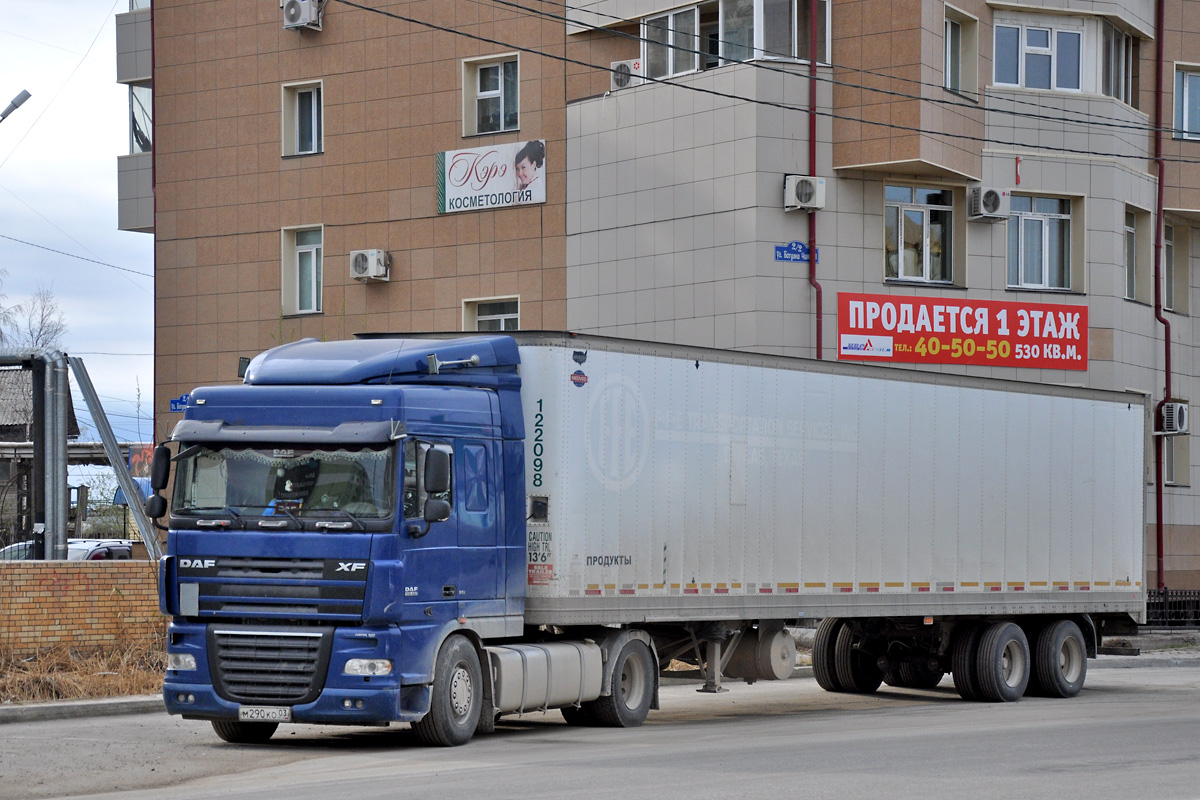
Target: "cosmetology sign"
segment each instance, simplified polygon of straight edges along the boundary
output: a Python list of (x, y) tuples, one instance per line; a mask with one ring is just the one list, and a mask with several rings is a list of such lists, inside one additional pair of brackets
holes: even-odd
[(545, 140), (534, 140), (469, 149), (441, 152), (436, 155), (436, 199), (438, 214), (499, 208), (546, 202), (545, 176)]

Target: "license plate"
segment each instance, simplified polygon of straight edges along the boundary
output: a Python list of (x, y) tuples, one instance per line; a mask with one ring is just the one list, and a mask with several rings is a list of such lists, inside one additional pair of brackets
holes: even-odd
[(291, 722), (291, 707), (252, 707), (244, 706), (239, 708), (238, 717), (240, 721), (263, 722)]

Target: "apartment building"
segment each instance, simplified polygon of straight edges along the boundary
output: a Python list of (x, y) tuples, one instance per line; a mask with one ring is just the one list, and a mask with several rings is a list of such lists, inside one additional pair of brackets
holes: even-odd
[[(130, 10), (120, 80), (144, 88), (146, 41), (151, 51), (154, 119), (151, 163), (136, 152), (138, 176), (121, 183), (122, 228), (153, 231), (156, 238), (156, 424), (161, 437), (176, 420), (169, 403), (199, 384), (237, 381), (247, 359), (267, 347), (305, 336), (339, 338), (365, 332), (558, 329), (679, 343), (1140, 392), (1177, 427), (1200, 388), (1193, 322), (1193, 261), (1200, 256), (1200, 1), (1165, 0), (1161, 22), (1151, 0), (1002, 2), (921, 0), (715, 0), (674, 6), (654, 0), (412, 0), (284, 0), (155, 0), (153, 8)], [(1200, 498), (1189, 435), (1155, 437), (1147, 442), (1147, 575), (1130, 579), (1200, 589)], [(130, 152), (150, 142), (146, 118)]]

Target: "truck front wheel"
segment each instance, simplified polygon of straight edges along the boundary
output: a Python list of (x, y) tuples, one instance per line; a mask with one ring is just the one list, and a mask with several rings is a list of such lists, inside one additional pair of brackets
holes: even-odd
[(630, 639), (622, 648), (613, 666), (611, 695), (601, 697), (585, 705), (590, 722), (607, 727), (638, 727), (646, 720), (653, 698), (655, 671), (654, 659), (647, 645), (638, 639)]
[(442, 646), (436, 661), (430, 710), (424, 717), (413, 724), (413, 729), (423, 743), (436, 746), (458, 746), (466, 743), (473, 737), (479, 721), (482, 704), (482, 672), (475, 648), (463, 636), (450, 636)]
[(211, 724), (217, 736), (225, 742), (236, 744), (261, 744), (269, 740), (278, 727), (278, 723), (272, 722), (245, 722), (237, 720), (212, 720)]

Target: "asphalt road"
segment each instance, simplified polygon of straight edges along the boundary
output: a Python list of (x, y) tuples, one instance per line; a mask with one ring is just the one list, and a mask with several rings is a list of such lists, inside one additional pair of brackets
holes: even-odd
[(537, 799), (566, 797), (673, 800), (724, 797), (774, 797), (1003, 798), (1021, 797), (1200, 798), (1200, 666), (1170, 668), (1092, 669), (1084, 692), (1073, 700), (1024, 699), (1016, 704), (971, 704), (959, 700), (949, 679), (932, 692), (884, 688), (875, 696), (828, 695), (811, 680), (732, 685), (720, 696), (697, 694), (692, 686), (664, 686), (661, 705), (643, 728), (626, 730), (568, 728), (557, 712), (530, 715), (456, 750), (423, 748), (403, 725), (390, 729), (283, 727), (268, 746), (230, 746), (218, 741), (207, 724), (157, 714), (19, 723), (0, 727), (0, 798), (7, 800), (79, 796), (187, 800), (191, 798), (422, 798), (473, 797)]

